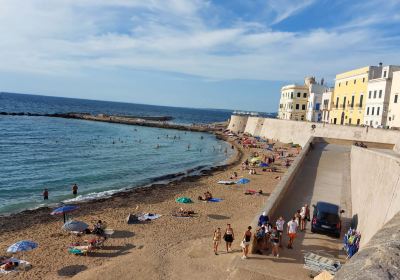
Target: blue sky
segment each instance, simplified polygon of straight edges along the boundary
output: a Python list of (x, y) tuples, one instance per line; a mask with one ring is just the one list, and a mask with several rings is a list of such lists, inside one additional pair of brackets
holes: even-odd
[(0, 91), (4, 91), (161, 105), (236, 109), (272, 112), (277, 110), (280, 86), (288, 83), (301, 82), (304, 76), (313, 75), (332, 84), (336, 73), (367, 65), (388, 64), (400, 64), (400, 0), (377, 1), (311, 0), (300, 1), (288, 0), (228, 0), (211, 1), (189, 0), (79, 0), (32, 0), (28, 1), (0, 0)]

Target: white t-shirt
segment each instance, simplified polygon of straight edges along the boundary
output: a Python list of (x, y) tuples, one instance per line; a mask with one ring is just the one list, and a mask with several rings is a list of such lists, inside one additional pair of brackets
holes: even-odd
[(306, 208), (304, 205), (301, 209), (300, 214), (301, 218), (304, 219), (306, 215)]
[(297, 231), (298, 225), (296, 221), (290, 220), (292, 221), (289, 221), (287, 225), (289, 230), (289, 233), (296, 233)]
[(283, 220), (278, 219), (276, 222), (277, 230), (282, 231), (283, 231), (283, 229), (285, 221), (282, 219)]

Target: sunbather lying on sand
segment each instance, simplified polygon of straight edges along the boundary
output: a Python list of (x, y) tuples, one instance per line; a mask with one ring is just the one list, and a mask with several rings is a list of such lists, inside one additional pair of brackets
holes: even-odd
[(14, 269), (17, 265), (18, 267), (18, 262), (14, 262), (16, 263), (9, 261), (4, 264), (0, 266), (0, 269), (4, 269), (5, 271), (9, 271)]
[(195, 214), (195, 212), (193, 210), (185, 209), (181, 207), (182, 208), (180, 208), (172, 213), (173, 216), (182, 217), (193, 217), (191, 216)]
[(204, 192), (204, 196), (199, 196), (198, 199), (203, 201), (207, 201), (211, 199), (212, 199), (212, 195), (208, 190), (205, 194)]

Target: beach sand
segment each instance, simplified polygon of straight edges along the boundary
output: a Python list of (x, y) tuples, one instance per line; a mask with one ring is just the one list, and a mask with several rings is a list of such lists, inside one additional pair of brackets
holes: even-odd
[[(92, 236), (77, 237), (60, 230), (63, 224), (62, 217), (49, 215), (51, 210), (46, 208), (0, 218), (0, 251), (5, 252), (8, 246), (19, 240), (33, 240), (39, 244), (38, 248), (24, 254), (24, 259), (32, 263), (33, 268), (25, 272), (11, 273), (3, 278), (8, 279), (130, 279), (205, 279), (228, 278), (230, 265), (234, 257), (240, 254), (240, 242), (244, 232), (255, 216), (260, 215), (260, 210), (279, 181), (275, 176), (282, 176), (287, 169), (278, 165), (278, 173), (260, 172), (256, 175), (249, 175), (247, 171), (241, 171), (241, 162), (257, 149), (244, 149), (240, 148), (241, 152), (232, 160), (231, 165), (203, 176), (188, 178), (181, 181), (120, 194), (107, 199), (81, 204), (79, 209), (73, 213), (73, 218), (90, 224), (99, 219), (106, 221), (108, 227), (115, 230), (114, 236), (107, 240), (104, 247), (86, 256), (75, 256), (67, 252), (68, 245), (72, 242), (88, 239)], [(224, 233), (227, 223), (232, 224), (236, 237), (233, 246), (234, 251), (226, 254), (224, 241), (219, 245), (220, 254), (215, 256), (212, 247), (212, 238), (214, 230), (219, 226)], [(128, 225), (125, 220), (129, 213), (136, 213), (137, 211), (161, 214), (162, 218), (148, 223)], [(251, 180), (250, 184), (229, 186), (216, 184), (220, 180), (228, 180), (234, 171), (238, 172), (239, 177), (245, 177)], [(171, 211), (182, 206), (195, 210), (198, 216), (191, 218), (179, 218), (171, 216)], [(206, 203), (196, 199), (207, 190), (224, 201), (217, 203)], [(191, 197), (194, 203), (190, 204), (177, 204), (174, 199), (181, 196)], [(264, 195), (243, 195), (246, 189), (262, 190)]]

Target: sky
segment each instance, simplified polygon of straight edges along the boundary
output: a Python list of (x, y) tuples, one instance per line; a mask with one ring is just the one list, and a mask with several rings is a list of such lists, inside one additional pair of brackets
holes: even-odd
[(333, 85), (335, 74), (367, 65), (376, 65), (380, 62), (395, 65), (400, 64), (400, 0), (304, 0), (219, 0), (213, 1), (185, 0), (0, 0), (0, 91), (160, 105), (203, 108), (233, 109), (266, 112), (277, 112), (281, 86), (290, 83), (301, 83), (305, 76), (316, 76), (317, 80), (323, 79)]

